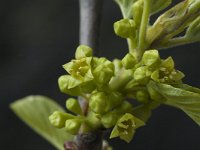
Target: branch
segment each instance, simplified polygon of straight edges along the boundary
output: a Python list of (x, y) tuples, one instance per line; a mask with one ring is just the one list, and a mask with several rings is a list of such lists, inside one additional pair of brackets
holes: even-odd
[(84, 44), (89, 46), (94, 49), (94, 55), (97, 56), (99, 55), (98, 46), (99, 35), (101, 18), (101, 13), (103, 2), (103, 0), (79, 0), (80, 6), (80, 44)]

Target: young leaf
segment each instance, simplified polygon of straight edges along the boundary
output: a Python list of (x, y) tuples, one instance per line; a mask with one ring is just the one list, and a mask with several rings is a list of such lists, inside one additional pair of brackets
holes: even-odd
[(123, 17), (124, 18), (131, 18), (132, 16), (132, 8), (133, 4), (138, 0), (114, 0), (119, 6), (121, 10)]
[(43, 96), (35, 95), (37, 96), (29, 96), (16, 101), (11, 104), (10, 107), (19, 118), (21, 119), (35, 131), (43, 137), (58, 149), (60, 150), (64, 150), (64, 149), (63, 145), (66, 140), (70, 140), (74, 137), (73, 136), (68, 134), (63, 130), (65, 129), (58, 129), (52, 126), (49, 121), (48, 117), (55, 111), (62, 111), (64, 112), (63, 108), (51, 99), (47, 97)]
[(149, 86), (154, 89), (166, 98), (165, 104), (176, 107), (182, 110), (189, 116), (199, 125), (200, 125), (200, 96), (199, 92), (197, 93), (196, 94), (197, 88), (193, 88), (189, 86), (187, 86), (183, 85), (187, 88), (183, 89), (174, 87), (170, 85), (157, 83), (152, 81), (152, 82), (149, 83)]
[(152, 15), (164, 9), (169, 6), (172, 2), (172, 0), (150, 0), (151, 2), (151, 13)]

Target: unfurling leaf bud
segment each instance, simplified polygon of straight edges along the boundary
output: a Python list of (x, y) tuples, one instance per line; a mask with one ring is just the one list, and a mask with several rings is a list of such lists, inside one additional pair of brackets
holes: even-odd
[(124, 67), (124, 68), (129, 69), (133, 68), (137, 62), (136, 58), (131, 54), (129, 53), (122, 59), (122, 63)]
[(82, 111), (79, 103), (78, 100), (77, 100), (73, 98), (69, 98), (68, 100), (67, 98), (66, 105), (67, 109), (74, 113), (81, 115), (82, 115)]
[(153, 67), (159, 65), (160, 63), (160, 58), (159, 54), (157, 50), (147, 50), (149, 51), (145, 51), (142, 58), (142, 63), (147, 66)]
[(54, 126), (58, 128), (63, 128), (65, 126), (65, 122), (67, 119), (71, 119), (75, 117), (75, 116), (72, 115), (64, 112), (55, 111), (52, 115), (49, 116), (50, 123)]
[(91, 57), (92, 55), (92, 48), (89, 47), (85, 45), (81, 45), (77, 47), (79, 48), (76, 49), (75, 56), (76, 59), (79, 59), (87, 57)]
[(80, 128), (82, 121), (78, 119), (68, 119), (67, 121), (66, 119), (65, 126), (65, 131), (73, 135), (76, 135), (78, 132)]
[(117, 35), (123, 38), (128, 38), (133, 37), (135, 36), (136, 26), (134, 20), (130, 19), (122, 19), (114, 23), (114, 30), (116, 34)]

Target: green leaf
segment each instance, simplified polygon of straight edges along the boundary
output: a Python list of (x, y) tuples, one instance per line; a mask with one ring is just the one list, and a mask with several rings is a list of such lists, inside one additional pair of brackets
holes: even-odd
[(114, 0), (119, 6), (121, 10), (122, 14), (124, 18), (131, 18), (132, 16), (132, 8), (133, 4), (138, 0)]
[[(192, 88), (191, 86), (183, 85), (182, 86), (184, 89), (179, 88), (171, 86), (171, 85), (157, 83), (155, 82), (151, 82), (150, 84), (151, 88), (155, 89), (158, 92), (164, 97), (166, 98), (165, 104), (176, 107), (182, 110), (189, 116), (199, 125), (200, 125), (200, 99), (199, 88), (197, 91), (197, 88)], [(197, 92), (198, 90), (198, 94)]]
[(58, 129), (52, 126), (49, 121), (49, 116), (55, 111), (62, 111), (64, 112), (63, 108), (51, 99), (47, 97), (43, 96), (35, 95), (37, 96), (28, 96), (24, 98), (18, 100), (10, 105), (10, 107), (20, 119), (21, 119), (29, 126), (40, 135), (43, 137), (58, 149), (60, 150), (64, 150), (64, 149), (63, 145), (66, 140), (70, 140), (74, 137), (73, 136), (68, 134), (62, 129)]
[(164, 9), (169, 6), (172, 2), (172, 0), (150, 0), (151, 2), (151, 14), (154, 14)]

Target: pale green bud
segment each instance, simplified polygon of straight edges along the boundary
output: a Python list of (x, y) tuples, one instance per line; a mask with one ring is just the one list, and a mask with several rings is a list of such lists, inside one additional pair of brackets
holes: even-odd
[(140, 90), (142, 91), (137, 91), (136, 94), (136, 99), (140, 102), (144, 103), (148, 103), (149, 101), (149, 95), (147, 91), (144, 91)]
[(122, 59), (122, 63), (123, 65), (126, 69), (130, 69), (134, 67), (137, 62), (136, 58), (131, 54), (129, 53)]
[(92, 48), (89, 47), (85, 45), (81, 45), (79, 46), (78, 46), (77, 50), (76, 48), (75, 57), (76, 59), (80, 59), (86, 57), (91, 57), (92, 55)]
[(102, 114), (105, 113), (105, 110), (107, 98), (106, 94), (103, 92), (96, 92), (92, 94), (89, 101), (89, 106), (91, 110), (98, 114)]
[(100, 84), (108, 84), (112, 76), (114, 76), (114, 64), (105, 58), (93, 58), (91, 64), (92, 67), (91, 71), (93, 75), (96, 82)]
[(102, 116), (101, 118), (101, 122), (105, 128), (109, 128), (113, 127), (116, 123), (119, 117), (120, 117), (119, 114), (116, 113), (112, 111), (113, 112), (109, 112)]
[(143, 0), (140, 0), (136, 1), (133, 5), (132, 10), (133, 8), (133, 18), (138, 28), (140, 26), (141, 22), (141, 20), (143, 12), (143, 4), (144, 6), (143, 2), (144, 4)]
[(147, 66), (153, 67), (159, 65), (160, 63), (160, 58), (159, 54), (157, 50), (147, 50), (149, 51), (145, 51), (142, 58), (142, 63)]
[(114, 126), (119, 118), (120, 117), (125, 113), (131, 111), (132, 107), (132, 106), (129, 102), (125, 101), (123, 102), (117, 107), (112, 110), (113, 111), (108, 112), (101, 117), (101, 121), (104, 127), (106, 128), (110, 128)]
[(77, 99), (72, 98), (68, 98), (70, 99), (67, 99), (66, 104), (67, 109), (76, 114), (82, 115), (82, 111), (79, 103)]
[(121, 103), (123, 99), (122, 94), (118, 92), (112, 92), (108, 94), (107, 95), (106, 107), (105, 105), (104, 108), (106, 112), (109, 111), (120, 104), (121, 104)]
[(128, 38), (133, 37), (135, 36), (136, 26), (134, 20), (130, 19), (121, 19), (121, 20), (114, 23), (114, 30), (116, 34), (117, 35), (123, 38)]
[(68, 119), (67, 121), (66, 119), (65, 126), (65, 131), (73, 135), (76, 135), (78, 132), (80, 128), (82, 122), (80, 121), (82, 120), (76, 119)]
[(58, 128), (63, 128), (65, 126), (65, 122), (67, 119), (71, 119), (75, 117), (75, 116), (72, 115), (64, 112), (55, 111), (52, 115), (49, 116), (50, 123), (54, 126)]
[(81, 94), (81, 91), (79, 85), (80, 87), (81, 81), (78, 80), (69, 75), (62, 75), (64, 76), (60, 76), (58, 80), (59, 87), (61, 91), (62, 92), (73, 96), (77, 96)]
[(135, 80), (142, 84), (146, 84), (147, 83), (152, 72), (148, 70), (150, 69), (146, 66), (142, 66), (142, 67), (137, 68), (134, 73), (134, 75), (133, 75)]

